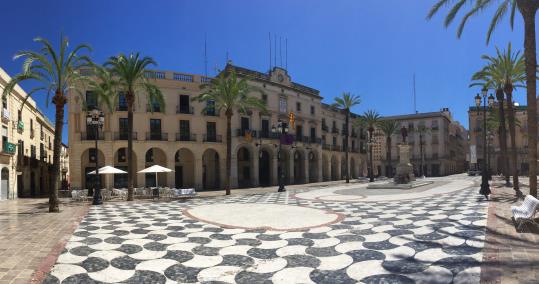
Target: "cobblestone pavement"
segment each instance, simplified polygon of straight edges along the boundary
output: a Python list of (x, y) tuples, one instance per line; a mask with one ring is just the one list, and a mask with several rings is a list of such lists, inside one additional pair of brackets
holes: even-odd
[(63, 246), (71, 236), (81, 218), (87, 211), (87, 205), (62, 203), (60, 207), (61, 213), (48, 213), (48, 199), (19, 199), (17, 200), (9, 200), (0, 202), (0, 283), (19, 283), (40, 282), (53, 265)]
[[(539, 283), (539, 228), (530, 226), (525, 226), (518, 233), (512, 219), (511, 206), (521, 204), (523, 200), (516, 200), (514, 190), (510, 187), (504, 187), (502, 179), (494, 178), (491, 188), (492, 190), (491, 201), (489, 201), (486, 239), (484, 251), (484, 259), (482, 267), (481, 283)], [(524, 185), (520, 187), (524, 194), (529, 194), (529, 187), (527, 187), (527, 178), (521, 176), (521, 181)]]
[[(459, 191), (403, 201), (355, 202), (314, 201), (293, 198), (295, 190), (284, 193), (271, 193), (151, 203), (116, 203), (92, 208), (69, 240), (44, 283), (95, 283), (108, 282), (137, 283), (193, 283), (197, 282), (276, 283), (422, 283), (478, 283), (479, 279), (486, 220), (486, 202), (478, 195), (476, 186)], [(231, 225), (215, 225), (192, 218), (185, 211), (214, 204), (267, 204), (287, 206), (298, 206), (332, 212), (344, 217), (332, 223), (313, 227), (304, 231), (261, 228), (238, 228)], [(287, 216), (274, 216), (286, 223)], [(246, 216), (254, 213), (246, 211)]]

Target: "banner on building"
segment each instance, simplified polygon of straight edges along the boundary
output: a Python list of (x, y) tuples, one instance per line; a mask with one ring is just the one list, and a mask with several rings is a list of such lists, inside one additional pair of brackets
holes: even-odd
[(470, 145), (470, 163), (475, 164), (477, 163), (477, 158), (476, 145)]

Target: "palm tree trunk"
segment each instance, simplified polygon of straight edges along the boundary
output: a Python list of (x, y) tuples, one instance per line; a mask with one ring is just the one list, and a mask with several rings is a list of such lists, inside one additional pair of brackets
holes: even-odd
[(373, 132), (374, 130), (369, 129), (369, 139), (371, 143), (369, 147), (369, 162), (370, 166), (369, 177), (369, 182), (374, 182), (374, 177), (373, 160), (373, 154), (372, 147), (373, 147), (372, 143), (374, 142), (373, 139)]
[(127, 201), (134, 201), (134, 172), (133, 149), (133, 116), (134, 96), (133, 92), (129, 91), (126, 95), (126, 99), (128, 104), (128, 130), (127, 137), (128, 141), (127, 150), (128, 172), (128, 194)]
[(348, 139), (349, 135), (348, 131), (349, 127), (349, 115), (350, 111), (346, 109), (346, 113), (345, 124), (346, 125), (344, 146), (345, 148), (345, 161), (346, 159), (345, 167), (346, 179), (346, 183), (349, 183), (350, 178), (349, 173), (349, 158)]
[(64, 110), (66, 99), (61, 91), (57, 91), (53, 98), (53, 102), (56, 108), (55, 121), (55, 132), (53, 150), (53, 162), (52, 167), (49, 168), (50, 179), (49, 182), (49, 212), (59, 212), (58, 187), (58, 180), (60, 168), (60, 157), (62, 138), (64, 119)]
[(512, 91), (510, 88), (506, 88), (507, 101), (508, 105), (508, 113), (509, 127), (511, 147), (511, 159), (513, 174), (513, 186), (514, 190), (518, 192), (519, 190), (518, 172), (517, 155), (515, 136), (515, 126), (514, 107), (512, 97)]
[(506, 185), (510, 184), (509, 183), (510, 173), (509, 161), (506, 156), (507, 152), (507, 135), (505, 121), (505, 117), (504, 94), (502, 89), (496, 89), (496, 96), (498, 100), (499, 106), (499, 136), (501, 163), (502, 172), (506, 181)]
[(225, 191), (226, 195), (230, 195), (231, 193), (230, 188), (231, 166), (231, 150), (232, 145), (231, 136), (231, 123), (232, 111), (228, 110), (226, 112), (227, 122), (227, 126), (226, 141), (227, 145), (226, 154), (226, 166), (225, 187)]
[(524, 54), (526, 66), (527, 105), (528, 133), (528, 142), (529, 178), (530, 194), (537, 197), (537, 121), (536, 80), (536, 70), (537, 66), (536, 53), (536, 45), (535, 18), (536, 12), (539, 7), (539, 0), (517, 0), (517, 5), (523, 17), (525, 26), (524, 31)]
[(391, 162), (391, 138), (389, 135), (386, 139), (387, 155), (387, 162), (389, 173), (387, 173), (388, 177), (392, 177), (393, 176)]

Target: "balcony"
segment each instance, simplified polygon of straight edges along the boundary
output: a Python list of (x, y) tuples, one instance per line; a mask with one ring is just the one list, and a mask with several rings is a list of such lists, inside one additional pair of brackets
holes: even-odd
[(331, 150), (331, 145), (329, 144), (324, 144), (326, 143), (322, 144), (322, 149), (325, 150)]
[(339, 133), (339, 129), (335, 127), (332, 127), (332, 133), (337, 134)]
[(7, 141), (6, 140), (3, 144), (2, 152), (6, 154), (13, 155), (16, 153), (16, 149), (17, 145), (13, 143), (11, 143)]
[(239, 136), (244, 137), (248, 135), (250, 135), (254, 138), (257, 137), (257, 132), (255, 130), (247, 129), (236, 129), (236, 136), (241, 137)]
[[(114, 132), (113, 138), (115, 141), (128, 140), (128, 133), (126, 132)], [(132, 132), (132, 137), (133, 141), (139, 140), (137, 138), (137, 132)]]
[(191, 133), (176, 133), (176, 141), (187, 141), (196, 142), (196, 135)]
[(274, 133), (269, 131), (261, 131), (257, 133), (259, 134), (258, 138), (269, 139), (279, 139), (279, 135), (278, 133)]
[(21, 133), (24, 131), (24, 122), (20, 120), (17, 123), (17, 130), (20, 134)]
[(194, 114), (194, 108), (192, 106), (178, 105), (177, 104), (176, 113), (179, 114)]
[(187, 82), (194, 82), (193, 77), (192, 75), (178, 73), (174, 73), (173, 76), (173, 80)]
[(168, 141), (168, 133), (160, 132), (147, 132), (146, 135), (146, 140), (151, 141)]
[[(81, 132), (80, 135), (80, 140), (83, 141), (92, 141), (96, 140), (96, 136), (94, 131), (90, 132)], [(104, 133), (101, 131), (99, 131), (98, 141), (99, 140), (104, 140)]]
[(147, 107), (147, 112), (156, 112), (160, 113), (163, 112), (160, 106), (158, 105), (154, 105), (148, 104)]
[(10, 121), (10, 113), (7, 108), (3, 108), (2, 111), (1, 120), (6, 123)]
[(322, 124), (321, 128), (322, 126), (322, 131), (328, 132), (326, 131), (328, 131), (328, 126), (324, 124)]
[(205, 134), (203, 138), (203, 142), (210, 142), (221, 143), (222, 141), (222, 136), (220, 135), (209, 135)]
[(210, 116), (219, 117), (220, 115), (220, 113), (214, 109), (210, 109), (212, 110), (206, 110), (204, 114), (206, 116)]

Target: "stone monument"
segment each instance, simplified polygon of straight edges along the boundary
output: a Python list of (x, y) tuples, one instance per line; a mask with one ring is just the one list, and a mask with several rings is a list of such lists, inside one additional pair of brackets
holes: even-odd
[(406, 184), (415, 181), (415, 177), (412, 164), (410, 162), (410, 145), (408, 145), (406, 141), (407, 135), (407, 130), (405, 126), (402, 126), (401, 131), (402, 139), (402, 143), (398, 145), (399, 151), (399, 155), (400, 159), (396, 169), (396, 173), (394, 177), (394, 183), (399, 184)]

